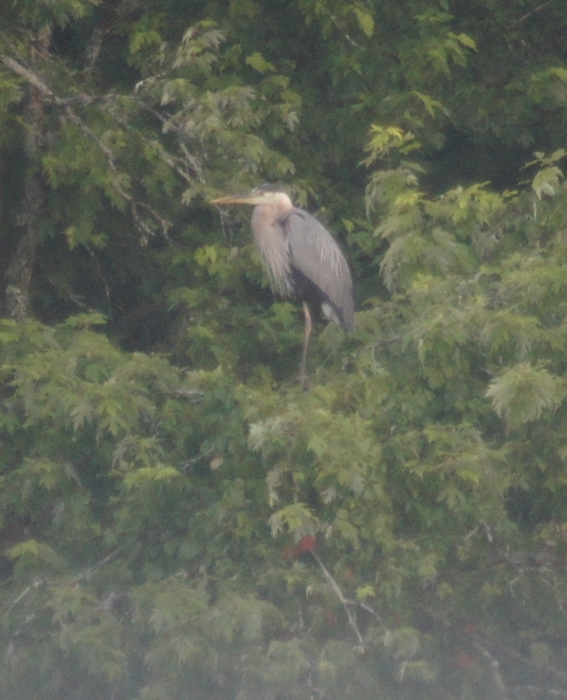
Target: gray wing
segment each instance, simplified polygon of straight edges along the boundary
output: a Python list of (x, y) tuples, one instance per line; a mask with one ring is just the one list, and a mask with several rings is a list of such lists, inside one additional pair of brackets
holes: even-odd
[(354, 330), (354, 306), (352, 292), (352, 279), (348, 265), (339, 247), (333, 237), (318, 220), (303, 210), (296, 209), (285, 219), (285, 228), (291, 264), (310, 280), (325, 294), (340, 313), (341, 325), (347, 330)]

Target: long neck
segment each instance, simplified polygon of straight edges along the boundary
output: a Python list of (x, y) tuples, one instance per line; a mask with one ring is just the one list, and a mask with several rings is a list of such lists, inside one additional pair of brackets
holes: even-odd
[(255, 243), (263, 258), (273, 291), (283, 296), (287, 296), (293, 293), (289, 256), (285, 235), (284, 225), (280, 222), (278, 209), (270, 204), (262, 204), (255, 207), (252, 215), (251, 226)]

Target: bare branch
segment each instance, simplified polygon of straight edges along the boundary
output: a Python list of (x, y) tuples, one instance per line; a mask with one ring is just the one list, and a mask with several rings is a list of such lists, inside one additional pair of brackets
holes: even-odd
[(177, 125), (171, 124), (171, 120), (169, 116), (167, 117), (148, 105), (143, 105), (143, 108), (158, 120), (164, 127), (167, 122), (168, 126), (168, 130), (176, 133), (180, 137), (179, 142), (179, 148), (189, 165), (201, 182), (204, 182), (202, 168), (195, 157), (191, 154), (189, 152), (183, 141), (183, 137), (186, 136), (184, 130)]
[(508, 694), (500, 670), (500, 665), (498, 661), (482, 643), (476, 638), (473, 642), (474, 645), (484, 658), (489, 662), (493, 676), (495, 684), (498, 690), (499, 696), (502, 700), (508, 700)]
[(516, 26), (543, 9), (549, 5), (551, 5), (549, 1), (540, 5), (520, 18), (509, 25), (511, 27)]
[(349, 44), (354, 47), (361, 50), (367, 50), (359, 44), (353, 39), (350, 36), (339, 24), (338, 20), (334, 15), (329, 12), (328, 15), (336, 28), (342, 33)]
[(357, 624), (355, 616), (352, 612), (351, 607), (355, 604), (354, 601), (350, 601), (345, 598), (338, 584), (327, 569), (317, 554), (313, 551), (310, 552), (322, 570), (324, 575), (332, 590), (340, 601), (347, 616), (348, 621), (359, 643), (358, 650), (364, 652), (365, 648), (363, 639)]
[(67, 98), (61, 98), (55, 95), (53, 92), (40, 77), (37, 73), (23, 66), (11, 57), (4, 55), (0, 55), (0, 61), (11, 70), (23, 78), (40, 92), (47, 102), (63, 107), (67, 106), (74, 103), (89, 104), (95, 102), (97, 98), (88, 95), (82, 94)]
[(375, 618), (378, 623), (383, 624), (384, 624), (384, 622), (380, 615), (372, 608), (365, 603), (359, 603), (360, 607), (365, 610), (369, 613)]
[(74, 581), (78, 582), (85, 580), (90, 580), (94, 572), (108, 564), (111, 561), (121, 552), (120, 548), (117, 548), (114, 550), (92, 566), (75, 577)]
[(32, 591), (36, 590), (47, 582), (47, 579), (42, 577), (38, 577), (20, 593), (12, 603), (8, 607), (3, 616), (3, 619), (6, 619), (10, 612), (26, 598)]
[(19, 64), (19, 63), (9, 56), (1, 55), (0, 59), (8, 68), (22, 77), (29, 83), (36, 87), (43, 95), (52, 101), (56, 100), (55, 96), (49, 88), (40, 80), (38, 75)]

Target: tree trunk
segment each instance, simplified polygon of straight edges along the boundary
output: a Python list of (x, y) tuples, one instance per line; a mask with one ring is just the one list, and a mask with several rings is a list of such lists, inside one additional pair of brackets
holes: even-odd
[(29, 313), (29, 291), (32, 278), (41, 224), (44, 215), (45, 197), (45, 187), (40, 168), (40, 159), (44, 144), (44, 114), (45, 110), (44, 97), (37, 88), (28, 84), (24, 108), (25, 134), (25, 152), (27, 177), (25, 182), (23, 202), (23, 210), (20, 221), (22, 233), (15, 251), (12, 256), (6, 271), (5, 306), (6, 315), (20, 322), (26, 319)]

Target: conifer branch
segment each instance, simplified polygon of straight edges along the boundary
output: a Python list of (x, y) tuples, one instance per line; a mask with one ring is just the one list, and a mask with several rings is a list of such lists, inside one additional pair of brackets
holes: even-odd
[[(172, 225), (168, 220), (158, 214), (155, 209), (145, 202), (137, 200), (120, 183), (121, 172), (110, 149), (72, 108), (73, 102), (83, 105), (92, 104), (96, 100), (86, 94), (64, 99), (57, 96), (37, 73), (22, 65), (10, 56), (0, 55), (0, 61), (8, 68), (23, 78), (37, 89), (46, 101), (61, 108), (66, 116), (80, 131), (84, 136), (95, 143), (104, 156), (109, 168), (116, 176), (112, 184), (120, 196), (130, 204), (131, 212), (137, 227), (143, 234), (142, 244), (146, 242), (155, 233), (140, 214), (139, 209), (145, 209), (153, 219), (158, 222), (166, 239), (168, 238), (168, 232)], [(166, 160), (171, 168), (171, 163)]]

